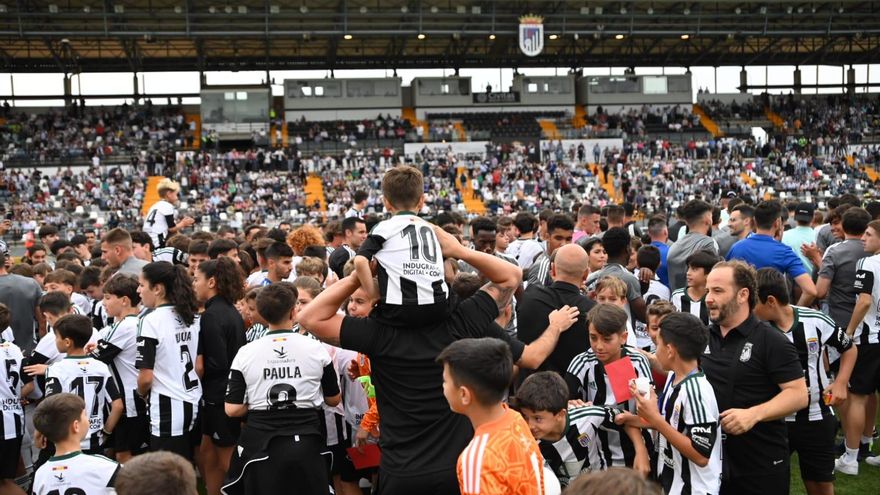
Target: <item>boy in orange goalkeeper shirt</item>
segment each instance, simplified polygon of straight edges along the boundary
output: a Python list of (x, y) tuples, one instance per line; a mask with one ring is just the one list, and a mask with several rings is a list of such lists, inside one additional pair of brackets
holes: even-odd
[(512, 357), (507, 344), (497, 338), (461, 339), (443, 349), (437, 360), (443, 363), (443, 392), (452, 410), (469, 418), (475, 430), (474, 437), (458, 458), (457, 473), (462, 495), (493, 494), (544, 495), (543, 457), (522, 416), (508, 407), (502, 401), (512, 379), (513, 369)]

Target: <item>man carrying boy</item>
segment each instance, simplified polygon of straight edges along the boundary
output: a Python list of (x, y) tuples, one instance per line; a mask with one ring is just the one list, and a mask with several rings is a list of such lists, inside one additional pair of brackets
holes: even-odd
[[(401, 166), (387, 170), (382, 181), (382, 191), (386, 209), (395, 216), (376, 225), (361, 246), (354, 260), (357, 277), (361, 285), (374, 298), (379, 298), (379, 302), (370, 316), (386, 324), (404, 327), (422, 327), (427, 322), (441, 321), (446, 318), (449, 289), (445, 280), (444, 262), (440, 244), (435, 236), (432, 225), (415, 215), (424, 205), (424, 189), (422, 173), (413, 167)], [(379, 286), (374, 285), (370, 262), (375, 258), (378, 263), (377, 274)]]
[(341, 400), (336, 371), (322, 343), (292, 331), (296, 313), (297, 290), (288, 284), (274, 284), (261, 289), (257, 299), (257, 310), (269, 324), (269, 330), (262, 338), (241, 347), (231, 365), (225, 401), (225, 412), (230, 417), (248, 416), (231, 461), (227, 480), (233, 480), (222, 487), (222, 493), (273, 493), (302, 494), (326, 493), (328, 489), (327, 467), (320, 454), (325, 448), (320, 419), (322, 403), (335, 407)]
[(719, 260), (716, 256), (705, 251), (696, 251), (687, 258), (687, 271), (686, 275), (687, 287), (674, 291), (671, 296), (671, 301), (678, 311), (694, 315), (705, 325), (709, 325), (709, 313), (705, 302), (707, 293), (706, 285), (707, 277), (712, 268)]
[[(81, 448), (89, 453), (99, 453), (105, 436), (110, 435), (123, 413), (123, 404), (115, 381), (107, 365), (86, 354), (84, 347), (88, 344), (93, 332), (90, 319), (83, 315), (65, 315), (57, 321), (54, 329), (56, 345), (59, 352), (66, 354), (66, 358), (53, 364), (46, 370), (46, 396), (67, 392), (77, 394), (86, 402), (89, 421), (89, 432), (83, 440)], [(105, 408), (109, 403), (111, 411), (106, 421), (104, 415)]]
[[(590, 345), (591, 349), (575, 357), (570, 364), (565, 377), (569, 390), (570, 398), (584, 400), (598, 406), (617, 406), (629, 412), (635, 412), (635, 401), (630, 397), (615, 397), (605, 366), (626, 357), (630, 358), (637, 377), (646, 378), (653, 384), (650, 364), (647, 358), (636, 349), (625, 345), (627, 338), (627, 315), (621, 308), (610, 304), (599, 304), (588, 313)], [(612, 450), (614, 465), (624, 464), (647, 474), (649, 461), (637, 455), (640, 451), (629, 438), (613, 430), (603, 431), (602, 443)]]
[(113, 325), (101, 331), (101, 338), (91, 351), (90, 356), (110, 366), (120, 392), (124, 406), (124, 414), (116, 428), (113, 440), (117, 460), (124, 463), (133, 455), (145, 450), (149, 443), (149, 426), (145, 402), (137, 395), (137, 383), (138, 371), (135, 367), (137, 352), (138, 316), (141, 298), (138, 292), (139, 281), (132, 276), (119, 274), (110, 278), (103, 287), (103, 303), (108, 315), (116, 321)]
[(663, 318), (657, 338), (657, 360), (669, 374), (658, 404), (657, 397), (652, 388), (647, 396), (642, 394), (635, 383), (630, 383), (630, 391), (636, 402), (638, 414), (646, 425), (658, 432), (658, 449), (657, 476), (666, 494), (696, 493), (719, 494), (722, 470), (721, 451), (722, 444), (719, 423), (719, 413), (712, 386), (699, 369), (698, 360), (708, 341), (707, 329), (695, 316), (685, 313), (674, 313)]
[[(769, 267), (758, 270), (758, 303), (755, 309), (755, 314), (783, 333), (795, 346), (803, 369), (810, 398), (807, 407), (786, 417), (790, 452), (798, 451), (801, 476), (810, 495), (832, 494), (834, 475), (834, 444), (837, 425), (831, 405), (841, 405), (847, 397), (847, 386), (857, 358), (857, 351), (850, 338), (828, 315), (806, 308), (790, 305), (790, 290), (785, 276), (777, 270)], [(840, 352), (840, 367), (836, 378), (832, 384), (826, 375), (824, 357), (828, 345)]]
[(36, 430), (45, 440), (55, 445), (55, 456), (50, 459), (36, 471), (32, 490), (34, 495), (67, 494), (80, 494), (91, 495), (116, 493), (112, 488), (120, 467), (117, 463), (103, 456), (84, 454), (81, 450), (81, 442), (88, 437), (90, 430), (90, 421), (84, 400), (77, 395), (70, 393), (60, 393), (44, 399), (37, 407), (33, 419)]
[[(643, 292), (643, 298), (647, 308), (656, 301), (670, 301), (670, 291), (668, 287), (661, 282), (659, 271), (661, 265), (662, 259), (661, 251), (654, 245), (645, 245), (639, 249), (636, 255), (637, 269), (633, 272), (636, 276), (641, 268), (646, 268), (656, 275), (647, 284), (647, 288), (642, 282)], [(636, 335), (638, 348), (648, 350), (653, 349), (653, 344), (647, 332), (647, 320), (648, 314), (646, 314), (646, 322), (642, 322), (637, 320), (634, 323), (634, 330)]]
[[(648, 453), (641, 441), (638, 428), (629, 426), (618, 426), (614, 421), (617, 409), (597, 406), (568, 407), (567, 388), (563, 379), (556, 372), (540, 372), (528, 377), (517, 390), (516, 405), (526, 421), (532, 434), (539, 443), (539, 448), (546, 462), (558, 478), (561, 486), (565, 487), (583, 472), (603, 470), (615, 465), (611, 451), (603, 441), (602, 432), (611, 430), (619, 432), (624, 429), (638, 450), (637, 455), (648, 458)], [(617, 465), (623, 467), (624, 463), (619, 460)]]
[(443, 391), (452, 411), (467, 416), (474, 429), (474, 437), (458, 458), (457, 473), (462, 495), (475, 495), (485, 493), (503, 493), (515, 495), (544, 495), (543, 460), (537, 445), (521, 415), (510, 409), (503, 401), (513, 377), (513, 361), (508, 346), (501, 340), (489, 338), (459, 340), (446, 347), (436, 360), (443, 363)]

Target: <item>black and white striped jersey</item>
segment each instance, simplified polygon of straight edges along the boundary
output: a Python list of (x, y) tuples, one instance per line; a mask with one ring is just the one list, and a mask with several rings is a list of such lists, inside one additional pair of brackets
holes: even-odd
[(195, 370), (199, 336), (199, 320), (197, 316), (191, 325), (184, 324), (171, 305), (161, 305), (142, 315), (139, 322), (135, 367), (139, 370), (149, 369), (153, 371), (153, 379), (149, 397), (149, 411), (151, 434), (158, 437), (167, 437), (178, 436), (189, 433), (194, 426), (202, 393), (201, 384)]
[(146, 411), (138, 411), (139, 405), (142, 409), (142, 402), (136, 399), (137, 395), (137, 383), (138, 371), (135, 367), (137, 351), (138, 318), (135, 314), (123, 318), (100, 332), (100, 340), (91, 355), (109, 366), (123, 398), (126, 417), (135, 417), (141, 415), (145, 415)]
[(85, 401), (86, 413), (89, 418), (89, 433), (81, 442), (81, 449), (89, 451), (99, 450), (102, 442), (105, 413), (111, 402), (121, 398), (117, 386), (108, 366), (102, 362), (89, 356), (68, 356), (50, 366), (46, 371), (46, 397), (59, 393), (69, 393), (76, 394)]
[(673, 291), (670, 300), (678, 311), (692, 314), (701, 320), (705, 325), (709, 325), (709, 312), (705, 302), (706, 298), (705, 294), (701, 299), (695, 301), (689, 296), (686, 287)]
[[(653, 281), (650, 281), (648, 289), (643, 295), (646, 306), (650, 306), (654, 302), (660, 300), (669, 301), (671, 296), (668, 287), (663, 284), (655, 274)], [(647, 330), (647, 324), (641, 321), (635, 320), (635, 333), (637, 340), (637, 348), (654, 351), (655, 347)]]
[(154, 262), (163, 261), (171, 263), (175, 265), (182, 265), (186, 266), (188, 262), (188, 254), (176, 248), (168, 247), (162, 247), (153, 251), (152, 256), (152, 261)]
[(880, 276), (876, 276), (880, 271), (880, 254), (860, 259), (857, 264), (854, 286), (858, 294), (870, 294), (872, 298), (872, 303), (861, 324), (855, 330), (853, 338), (856, 345), (871, 344), (880, 344)]
[(92, 326), (97, 329), (103, 329), (113, 324), (113, 317), (108, 315), (104, 306), (103, 299), (90, 299), (90, 308), (88, 315), (92, 321)]
[[(627, 397), (617, 400), (614, 395), (609, 379), (604, 369), (604, 365), (598, 360), (593, 350), (589, 349), (573, 358), (566, 372), (566, 381), (569, 386), (571, 397), (587, 401), (599, 406), (614, 406), (620, 404), (623, 409), (635, 413), (635, 402), (633, 398)], [(629, 357), (635, 370), (636, 376), (648, 378), (653, 384), (653, 377), (650, 364), (646, 357), (636, 349), (628, 345), (624, 345), (621, 349), (621, 358)]]
[(399, 214), (376, 225), (358, 251), (358, 255), (378, 260), (378, 277), (381, 301), (388, 305), (415, 306), (445, 304), (449, 291), (444, 277), (445, 271), (440, 244), (436, 237), (431, 224), (415, 215), (409, 214)]
[(831, 317), (818, 311), (798, 306), (792, 306), (794, 313), (793, 326), (788, 330), (783, 330), (773, 326), (783, 332), (787, 339), (793, 343), (804, 371), (804, 376), (809, 394), (809, 403), (807, 407), (787, 417), (785, 421), (818, 421), (834, 415), (833, 410), (824, 403), (822, 396), (824, 390), (831, 382), (826, 374), (823, 356), (827, 351), (828, 346), (842, 353), (852, 347), (853, 343), (843, 328), (838, 327)]
[(77, 451), (68, 454), (51, 458), (37, 470), (34, 477), (33, 490), (34, 495), (78, 495), (83, 494), (94, 495), (113, 494), (117, 492), (112, 488), (121, 465), (108, 458), (100, 455), (90, 455)]
[(584, 472), (603, 470), (615, 466), (624, 467), (623, 459), (614, 459), (611, 452), (602, 442), (602, 437), (599, 433), (601, 429), (622, 430), (614, 421), (615, 413), (620, 410), (596, 406), (584, 406), (567, 409), (567, 426), (561, 439), (556, 441), (540, 440), (539, 447), (546, 463), (557, 477), (562, 487), (566, 487), (579, 475)]
[[(635, 400), (628, 396), (620, 399), (615, 397), (609, 378), (605, 371), (604, 365), (597, 359), (593, 350), (589, 349), (573, 358), (567, 370), (565, 378), (568, 385), (571, 398), (580, 399), (591, 403), (596, 406), (616, 407), (635, 413), (636, 409)], [(635, 451), (631, 441), (622, 430), (604, 429), (599, 432), (603, 445), (609, 452), (608, 456), (616, 462), (621, 462), (625, 465), (631, 467), (635, 458)], [(625, 344), (621, 349), (621, 358), (630, 357), (636, 376), (647, 378), (653, 386), (653, 377), (649, 363), (646, 357), (635, 348)]]
[(694, 449), (709, 460), (705, 468), (691, 462), (670, 444), (664, 436), (658, 435), (657, 443), (658, 459), (657, 464), (658, 478), (666, 494), (719, 494), (722, 471), (722, 445), (719, 421), (719, 411), (712, 386), (701, 372), (695, 372), (683, 378), (676, 384), (677, 377), (670, 371), (663, 391), (658, 399), (660, 413), (671, 426), (690, 439)]
[(20, 396), (22, 385), (32, 379), (27, 374), (22, 372), (23, 355), (21, 349), (11, 341), (1, 341), (0, 346), (0, 440), (9, 440), (23, 436), (24, 430), (24, 414)]
[(319, 414), (326, 396), (333, 396), (339, 393), (338, 377), (330, 356), (322, 343), (307, 336), (298, 334), (291, 330), (268, 331), (263, 337), (240, 348), (231, 365), (225, 401), (232, 404), (246, 404), (248, 408), (248, 426), (264, 429), (279, 425), (293, 426), (297, 434), (320, 434)]
[(245, 337), (247, 343), (253, 342), (258, 339), (265, 335), (268, 330), (266, 326), (260, 323), (253, 323), (246, 331)]

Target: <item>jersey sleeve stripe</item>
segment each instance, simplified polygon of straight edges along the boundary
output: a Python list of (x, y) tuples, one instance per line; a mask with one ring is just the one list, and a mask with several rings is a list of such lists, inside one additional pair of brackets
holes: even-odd
[(488, 442), (488, 434), (484, 434), (481, 439), (481, 443), (479, 444), (479, 448), (476, 454), (476, 464), (474, 470), (474, 488), (473, 493), (478, 494), (480, 493), (480, 488), (481, 474), (483, 459), (484, 454), (486, 446)]

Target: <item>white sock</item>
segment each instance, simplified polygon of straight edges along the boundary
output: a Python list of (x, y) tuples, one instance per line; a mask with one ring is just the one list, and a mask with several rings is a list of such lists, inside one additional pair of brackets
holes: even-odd
[(863, 436), (865, 435), (861, 436), (861, 444), (865, 444), (869, 445), (872, 443), (873, 439), (873, 437), (871, 436)]
[(858, 448), (852, 449), (847, 446), (846, 449), (844, 456), (847, 460), (857, 460), (858, 456)]

